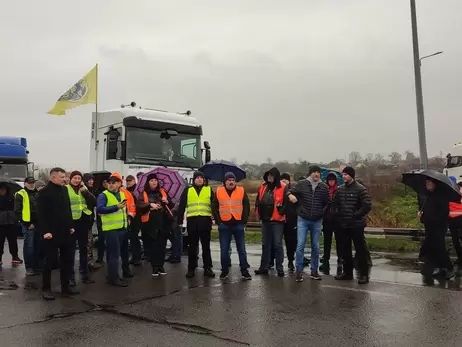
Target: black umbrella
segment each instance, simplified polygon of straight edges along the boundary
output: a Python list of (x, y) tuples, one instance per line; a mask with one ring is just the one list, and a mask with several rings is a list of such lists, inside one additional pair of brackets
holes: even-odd
[(459, 186), (446, 176), (442, 173), (431, 169), (425, 170), (418, 170), (410, 172), (404, 173), (402, 176), (402, 183), (408, 186), (418, 193), (425, 196), (428, 192), (426, 188), (426, 180), (430, 179), (435, 182), (437, 186), (437, 190), (446, 197), (448, 201), (452, 201), (461, 202), (461, 197), (460, 190)]
[(8, 194), (14, 196), (15, 193), (22, 189), (22, 187), (15, 181), (9, 178), (4, 177), (0, 177), (0, 186), (6, 186), (8, 190)]

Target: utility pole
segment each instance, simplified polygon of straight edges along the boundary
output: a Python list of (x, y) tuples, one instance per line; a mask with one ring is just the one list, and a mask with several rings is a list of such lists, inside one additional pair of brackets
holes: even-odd
[(419, 152), (421, 169), (427, 169), (428, 167), (426, 136), (423, 100), (422, 84), (421, 73), (421, 64), (419, 51), (416, 10), (416, 4), (415, 0), (410, 0), (411, 13), (412, 29), (413, 45), (414, 63), (415, 85), (416, 96), (417, 116), (419, 147)]

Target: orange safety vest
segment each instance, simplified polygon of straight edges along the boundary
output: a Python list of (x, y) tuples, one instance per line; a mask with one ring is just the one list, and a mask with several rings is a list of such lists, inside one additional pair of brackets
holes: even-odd
[(237, 186), (232, 192), (230, 197), (225, 187), (219, 187), (216, 192), (216, 197), (219, 204), (219, 209), (220, 219), (225, 222), (230, 221), (233, 217), (237, 222), (242, 220), (243, 209), (244, 187)]
[(135, 201), (133, 195), (126, 189), (121, 187), (119, 191), (123, 192), (127, 200), (127, 205), (126, 203), (128, 213), (131, 214), (135, 215), (136, 214), (136, 210)]
[[(460, 203), (452, 202), (449, 203), (449, 208), (450, 212), (449, 213), (449, 217), (452, 218), (461, 217), (462, 215), (462, 197)], [(462, 193), (462, 188), (461, 191)]]
[[(148, 211), (148, 212), (142, 215), (141, 218), (141, 222), (144, 223), (148, 222), (149, 220), (150, 211)], [(144, 202), (148, 204), (149, 204), (148, 196), (146, 192), (144, 191), (143, 190), (143, 194)], [(164, 189), (160, 188), (160, 191), (162, 195), (162, 198), (166, 198), (167, 199), (168, 197)]]
[[(281, 183), (280, 182), (280, 187), (276, 187), (273, 192), (274, 206), (273, 213), (271, 219), (273, 221), (285, 221), (285, 215), (280, 215), (277, 208), (278, 204), (280, 207), (283, 203), (284, 199), (285, 184)], [(258, 198), (261, 199), (265, 192), (267, 188), (267, 184), (263, 184), (262, 186), (261, 184), (259, 191)], [(256, 211), (257, 217), (258, 215), (258, 209), (257, 207)]]

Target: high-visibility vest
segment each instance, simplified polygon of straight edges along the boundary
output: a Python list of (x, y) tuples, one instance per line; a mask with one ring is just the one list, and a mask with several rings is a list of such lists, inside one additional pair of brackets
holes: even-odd
[(82, 212), (87, 215), (91, 215), (92, 212), (89, 210), (86, 204), (85, 199), (80, 191), (76, 194), (74, 189), (71, 185), (67, 185), (68, 194), (69, 196), (71, 209), (73, 220), (77, 220), (81, 218), (82, 214)]
[(128, 213), (130, 213), (134, 215), (136, 214), (136, 210), (135, 201), (133, 196), (131, 192), (126, 189), (121, 187), (119, 191), (123, 192), (127, 200), (127, 207)]
[(22, 207), (22, 220), (25, 222), (30, 222), (31, 220), (31, 215), (30, 202), (29, 195), (25, 189), (22, 189), (15, 194), (19, 194), (22, 198), (23, 200)]
[(190, 187), (188, 190), (187, 199), (187, 217), (204, 216), (212, 216), (211, 205), (211, 187), (207, 186), (203, 186), (201, 190), (199, 195), (194, 187)]
[[(279, 214), (277, 207), (282, 205), (284, 200), (284, 196), (285, 186), (283, 183), (280, 183), (280, 187), (276, 187), (273, 191), (274, 206), (273, 213), (271, 219), (273, 221), (285, 221), (285, 215), (283, 215)], [(258, 197), (261, 200), (267, 188), (267, 184), (264, 184), (260, 186)], [(258, 215), (258, 207), (256, 211), (257, 217)]]
[[(141, 216), (141, 222), (144, 223), (148, 222), (149, 220), (150, 211), (148, 211), (148, 212)], [(144, 201), (145, 203), (149, 203), (147, 192), (143, 191), (143, 195)], [(162, 198), (163, 198), (167, 199), (167, 195), (164, 189), (160, 188), (160, 193), (162, 194)]]
[[(101, 214), (102, 228), (103, 231), (108, 231), (122, 229), (127, 227), (127, 211), (125, 206), (124, 208), (120, 209), (115, 212), (107, 214)], [(126, 199), (124, 194), (121, 190), (120, 195), (121, 200), (119, 202), (114, 194), (106, 190), (102, 193), (105, 194), (107, 199), (106, 207), (115, 206), (121, 202)]]
[[(449, 208), (450, 212), (449, 213), (449, 217), (452, 218), (461, 217), (462, 215), (462, 197), (460, 203), (452, 202), (449, 203)], [(462, 189), (460, 189), (461, 191), (462, 194)]]
[(237, 222), (242, 220), (243, 209), (244, 187), (237, 186), (232, 192), (230, 197), (225, 187), (219, 187), (216, 192), (217, 200), (219, 204), (219, 213), (221, 221), (230, 221), (233, 217)]

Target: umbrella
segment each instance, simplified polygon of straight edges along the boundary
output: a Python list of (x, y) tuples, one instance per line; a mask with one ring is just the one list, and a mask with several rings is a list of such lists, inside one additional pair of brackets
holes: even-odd
[(236, 177), (236, 181), (242, 180), (246, 178), (246, 172), (235, 164), (231, 162), (223, 160), (214, 160), (216, 161), (211, 161), (202, 166), (199, 170), (204, 174), (207, 179), (217, 181), (223, 181), (224, 175), (228, 172), (232, 172)]
[(184, 179), (178, 171), (166, 168), (159, 167), (147, 172), (140, 176), (138, 180), (138, 184), (135, 192), (137, 196), (142, 193), (147, 180), (148, 174), (156, 174), (159, 181), (160, 185), (166, 192), (173, 203), (179, 202), (182, 193), (184, 189), (187, 185)]
[(338, 185), (342, 185), (344, 183), (343, 181), (343, 177), (341, 172), (327, 168), (323, 168), (325, 167), (321, 168), (321, 180), (324, 182), (326, 182), (328, 174), (332, 172), (333, 173), (337, 176), (337, 179)]
[(6, 186), (8, 189), (8, 193), (13, 196), (14, 196), (15, 193), (22, 189), (22, 187), (15, 181), (11, 179), (4, 177), (0, 177), (0, 186)]
[(410, 172), (403, 173), (402, 178), (402, 183), (408, 186), (419, 194), (422, 195), (426, 195), (427, 193), (425, 181), (429, 179), (433, 180), (437, 184), (437, 188), (449, 201), (453, 201), (460, 202), (461, 198), (460, 189), (456, 183), (455, 183), (444, 174), (437, 171), (430, 169), (425, 170), (418, 170)]

